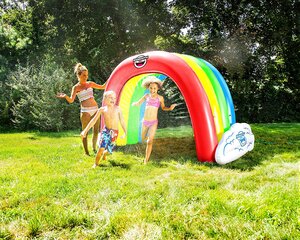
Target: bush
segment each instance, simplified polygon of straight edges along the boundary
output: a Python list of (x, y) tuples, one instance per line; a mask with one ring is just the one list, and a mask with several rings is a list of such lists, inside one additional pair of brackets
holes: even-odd
[(59, 99), (55, 96), (57, 92), (63, 91), (67, 93), (71, 90), (73, 84), (74, 76), (70, 76), (70, 74), (65, 72), (63, 68), (59, 66), (54, 62), (47, 61), (37, 66), (29, 66), (23, 67), (19, 65), (16, 70), (8, 77), (9, 81), (8, 85), (11, 89), (11, 97), (13, 104), (12, 110), (13, 116), (13, 122), (15, 127), (21, 130), (35, 129), (45, 131), (58, 131), (66, 129), (74, 129), (74, 127), (79, 126), (79, 106), (76, 102), (70, 105), (64, 100)]

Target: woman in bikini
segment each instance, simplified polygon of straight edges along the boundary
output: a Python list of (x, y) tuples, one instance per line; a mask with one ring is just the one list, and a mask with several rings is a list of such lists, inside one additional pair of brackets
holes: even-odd
[(158, 121), (157, 117), (158, 113), (158, 108), (161, 106), (162, 111), (171, 111), (175, 108), (176, 104), (172, 104), (170, 107), (166, 107), (164, 103), (164, 98), (156, 92), (162, 87), (162, 82), (157, 78), (153, 76), (149, 76), (143, 81), (142, 86), (149, 89), (150, 94), (146, 94), (138, 101), (133, 103), (132, 106), (137, 106), (141, 105), (146, 100), (146, 106), (143, 120), (142, 125), (142, 141), (145, 141), (147, 135), (147, 144), (145, 157), (144, 164), (148, 162), (152, 151), (153, 141), (158, 125)]
[[(75, 73), (78, 79), (78, 83), (73, 86), (70, 97), (63, 93), (58, 93), (57, 96), (59, 98), (64, 98), (69, 103), (73, 103), (77, 95), (80, 102), (81, 109), (80, 113), (80, 117), (82, 129), (85, 129), (88, 124), (98, 110), (98, 105), (94, 98), (93, 93), (93, 89), (98, 89), (105, 90), (105, 84), (101, 85), (95, 83), (91, 81), (87, 81), (88, 77), (88, 69), (80, 63), (77, 63), (74, 69), (74, 73)], [(95, 125), (94, 124), (93, 131), (93, 151), (97, 153), (96, 147), (99, 130), (100, 125), (100, 121), (99, 119)], [(88, 147), (87, 136), (82, 140), (84, 146), (85, 154), (89, 155)]]

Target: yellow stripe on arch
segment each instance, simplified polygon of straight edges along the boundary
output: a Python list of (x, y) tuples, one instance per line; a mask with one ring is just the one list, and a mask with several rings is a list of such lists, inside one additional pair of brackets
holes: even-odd
[[(140, 79), (146, 76), (148, 74), (143, 74), (136, 76), (128, 80), (124, 86), (121, 92), (119, 104), (119, 106), (121, 109), (123, 116), (126, 128), (127, 130), (128, 128), (128, 123), (130, 107), (131, 107), (130, 104), (133, 93)], [(116, 142), (118, 146), (123, 146), (127, 144), (127, 136), (124, 138), (119, 138), (124, 135), (124, 131), (120, 123), (119, 125), (119, 136)]]
[(205, 91), (209, 101), (216, 129), (216, 133), (219, 141), (221, 139), (224, 132), (224, 127), (223, 125), (221, 112), (215, 92), (211, 83), (205, 72), (203, 70), (199, 65), (187, 56), (180, 54), (175, 53), (175, 55), (179, 56), (181, 58), (190, 66), (197, 76), (199, 80)]

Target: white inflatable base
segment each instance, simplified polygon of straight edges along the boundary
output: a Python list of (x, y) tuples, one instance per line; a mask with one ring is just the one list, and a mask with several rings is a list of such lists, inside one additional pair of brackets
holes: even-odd
[(223, 165), (236, 160), (254, 148), (254, 136), (251, 130), (251, 127), (246, 123), (236, 123), (231, 126), (229, 130), (224, 133), (221, 140), (218, 145), (215, 154), (215, 161), (219, 164)]

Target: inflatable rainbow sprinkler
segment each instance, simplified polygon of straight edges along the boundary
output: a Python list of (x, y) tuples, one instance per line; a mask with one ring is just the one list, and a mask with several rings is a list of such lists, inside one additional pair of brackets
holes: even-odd
[[(132, 103), (139, 100), (148, 90), (141, 86), (143, 80), (149, 76), (154, 76), (163, 81), (168, 77), (174, 81), (181, 93), (184, 99), (188, 109), (194, 133), (194, 137), (197, 155), (198, 160), (202, 162), (216, 162), (220, 164), (225, 164), (234, 161), (253, 149), (254, 145), (254, 136), (249, 125), (245, 123), (241, 124), (236, 123), (233, 101), (227, 85), (223, 77), (215, 67), (206, 61), (192, 56), (161, 51), (154, 51), (130, 57), (121, 62), (114, 70), (109, 78), (106, 86), (106, 90), (112, 90), (116, 92), (117, 98), (117, 103), (122, 110), (128, 133), (126, 139), (117, 139), (117, 145), (135, 144), (141, 141), (141, 124), (145, 108), (145, 103), (139, 107), (131, 107)], [(124, 133), (120, 126), (120, 136)]]

